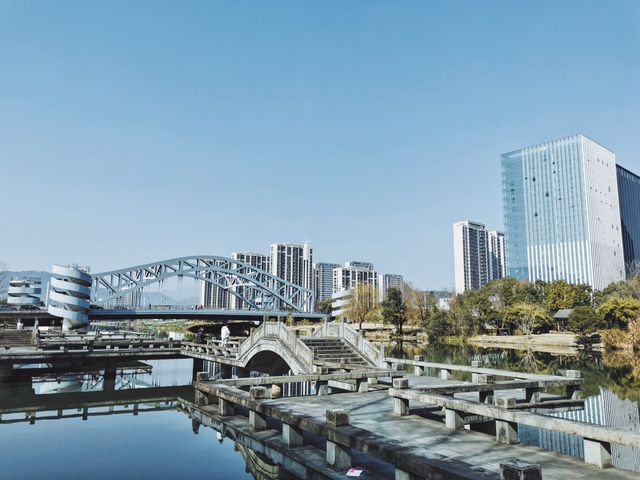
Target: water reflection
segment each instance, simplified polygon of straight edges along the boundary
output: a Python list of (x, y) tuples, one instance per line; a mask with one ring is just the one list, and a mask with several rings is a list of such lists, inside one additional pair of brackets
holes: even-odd
[[(572, 356), (526, 350), (484, 348), (468, 345), (459, 346), (445, 345), (421, 345), (400, 343), (387, 348), (388, 355), (400, 358), (411, 358), (415, 355), (423, 355), (426, 361), (451, 364), (470, 365), (472, 361), (478, 361), (484, 367), (541, 374), (556, 374), (565, 370), (580, 370), (583, 381), (581, 392), (586, 403), (583, 411), (553, 413), (549, 415), (600, 425), (605, 425), (640, 432), (640, 360), (636, 355), (586, 350), (578, 350)], [(519, 435), (522, 442), (550, 450), (583, 458), (583, 443), (581, 437), (535, 428), (519, 426)], [(624, 470), (640, 471), (640, 449), (612, 445), (612, 457), (614, 466)], [(470, 374), (458, 373), (459, 380), (470, 380)]]
[(478, 361), (486, 367), (542, 374), (554, 374), (567, 369), (580, 370), (584, 381), (582, 389), (583, 396), (599, 395), (601, 388), (609, 389), (621, 398), (636, 401), (640, 401), (640, 358), (634, 355), (608, 352), (603, 353), (591, 350), (580, 350), (571, 355), (564, 355), (528, 350), (520, 350), (493, 348), (484, 348), (468, 345), (457, 346), (449, 345), (422, 345), (405, 343), (387, 346), (387, 355), (402, 358), (411, 358), (415, 355), (423, 355), (427, 361), (466, 365), (470, 365), (472, 361)]

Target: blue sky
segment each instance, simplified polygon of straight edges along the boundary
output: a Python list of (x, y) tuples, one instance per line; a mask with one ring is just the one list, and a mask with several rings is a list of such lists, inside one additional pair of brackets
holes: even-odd
[(501, 229), (500, 153), (581, 131), (614, 151), (620, 164), (640, 172), (640, 1), (322, 1), (314, 2), (0, 1), (0, 184), (2, 203), (0, 257), (13, 269), (50, 269), (52, 263), (78, 262), (99, 271), (189, 254), (227, 254), (239, 250), (267, 251), (269, 242), (312, 240), (316, 261), (372, 260), (381, 271), (400, 273), (421, 288), (453, 286), (452, 222), (470, 218)]

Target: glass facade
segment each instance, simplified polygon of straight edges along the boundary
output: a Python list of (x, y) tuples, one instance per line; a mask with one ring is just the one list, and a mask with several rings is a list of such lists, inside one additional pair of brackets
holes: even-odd
[(502, 155), (502, 180), (507, 269), (507, 275), (520, 279), (552, 281), (562, 279), (575, 284), (585, 283), (600, 289), (619, 278), (623, 263), (616, 260), (617, 250), (621, 248), (615, 169), (615, 155), (582, 134), (572, 136), (525, 148)]
[(638, 268), (640, 261), (640, 177), (622, 167), (617, 166), (617, 175), (623, 245), (626, 275), (638, 274)]

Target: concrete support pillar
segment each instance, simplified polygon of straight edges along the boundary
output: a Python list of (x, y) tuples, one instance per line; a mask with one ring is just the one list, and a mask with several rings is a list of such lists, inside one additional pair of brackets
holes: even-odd
[(518, 444), (519, 442), (517, 427), (516, 423), (495, 420), (496, 438), (496, 442), (504, 444)]
[(463, 429), (465, 424), (464, 419), (461, 412), (455, 410), (444, 408), (445, 418), (445, 425), (448, 429), (455, 430)]
[(343, 471), (351, 468), (351, 449), (349, 448), (329, 440), (326, 441), (326, 463), (329, 468), (336, 471)]
[[(478, 373), (472, 372), (472, 383), (478, 383)], [(475, 360), (471, 362), (471, 366), (474, 368), (479, 368), (480, 366), (480, 361)]]
[(451, 371), (446, 369), (441, 369), (439, 373), (439, 378), (445, 380), (446, 380), (450, 379), (451, 375)]
[(329, 394), (329, 392), (328, 381), (324, 380), (326, 381), (316, 381), (316, 389), (317, 395), (321, 396), (325, 396)]
[[(404, 398), (394, 397), (393, 400), (393, 414), (400, 416), (405, 416), (409, 415), (410, 411), (409, 406), (409, 400)], [(403, 389), (407, 389), (409, 386), (408, 379), (404, 378), (397, 378), (393, 380), (393, 388), (398, 390)]]
[(139, 405), (137, 402), (133, 407), (133, 415), (136, 416), (138, 415), (139, 411)]
[[(517, 423), (495, 420), (496, 440), (498, 443), (509, 444), (515, 444), (519, 443)], [(505, 409), (512, 408), (516, 405), (516, 400), (512, 397), (495, 397), (495, 403), (497, 407)]]
[(335, 429), (349, 424), (349, 414), (345, 411), (337, 411), (327, 410), (326, 413), (327, 424), (330, 429), (327, 433), (326, 450), (326, 463), (329, 468), (336, 471), (348, 470), (351, 466), (351, 448), (338, 443), (334, 441), (331, 435), (331, 429)]
[(234, 414), (233, 404), (219, 397), (218, 401), (218, 405), (219, 415), (222, 416), (230, 416)]
[(210, 396), (205, 393), (196, 389), (195, 391), (194, 400), (196, 405), (201, 406), (206, 406), (210, 404)]
[(251, 428), (255, 431), (261, 431), (267, 429), (267, 418), (265, 415), (253, 410), (249, 410), (249, 423)]
[(297, 448), (303, 446), (303, 434), (302, 430), (291, 425), (284, 423), (282, 425), (282, 439), (284, 444), (289, 448)]
[[(416, 364), (414, 366), (414, 375), (417, 376), (423, 376), (424, 374), (424, 367), (420, 365)], [(424, 356), (420, 355), (415, 355), (413, 359), (417, 362), (423, 362), (424, 360)]]
[(542, 467), (538, 464), (533, 464), (523, 460), (516, 459), (512, 459), (500, 464), (501, 474), (501, 479), (516, 480), (542, 480)]
[(192, 374), (192, 379), (194, 379), (195, 380), (198, 373), (204, 371), (204, 360), (195, 358), (193, 359)]
[(110, 359), (106, 361), (105, 365), (104, 374), (105, 379), (108, 378), (115, 378), (116, 374), (116, 370), (117, 364), (115, 360)]
[[(265, 414), (260, 413), (257, 409), (251, 408), (249, 412), (249, 421), (251, 428), (255, 431), (261, 431), (267, 429), (267, 418)], [(259, 386), (257, 387), (251, 387), (249, 391), (250, 399), (259, 401), (267, 398), (267, 388)]]
[(607, 442), (602, 442), (595, 440), (584, 438), (584, 461), (588, 464), (603, 469), (612, 467), (611, 448), (610, 444)]
[(396, 467), (395, 472), (395, 477), (394, 475), (395, 480), (412, 480), (412, 475), (407, 472)]
[(369, 388), (367, 379), (357, 379), (356, 382), (356, 391), (360, 393), (364, 392), (368, 392)]
[[(580, 385), (568, 385), (566, 388), (566, 395), (568, 399), (578, 400), (581, 398), (580, 389)], [(566, 370), (564, 374), (565, 377), (573, 379), (577, 379), (581, 378), (581, 372), (578, 370)]]
[(88, 420), (88, 408), (84, 407), (82, 411), (82, 420), (84, 421)]

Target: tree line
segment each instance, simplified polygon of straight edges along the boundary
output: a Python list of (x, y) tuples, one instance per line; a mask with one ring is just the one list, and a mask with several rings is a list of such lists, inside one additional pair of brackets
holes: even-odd
[[(347, 314), (348, 318), (362, 326), (365, 321), (392, 323), (400, 335), (405, 324), (421, 327), (433, 343), (449, 336), (467, 337), (489, 333), (500, 333), (512, 335), (526, 335), (556, 331), (574, 332), (582, 337), (601, 330), (627, 331), (630, 324), (640, 317), (640, 276), (613, 283), (601, 291), (593, 291), (588, 284), (573, 285), (561, 279), (551, 282), (537, 281), (533, 282), (507, 278), (495, 280), (478, 290), (469, 290), (455, 296), (449, 300), (448, 308), (439, 305), (439, 299), (431, 293), (418, 290), (407, 284), (402, 288), (389, 288), (384, 299), (378, 302), (377, 293), (371, 284), (360, 284), (354, 289), (352, 302)], [(564, 315), (554, 318), (557, 311), (572, 310), (568, 317)]]

